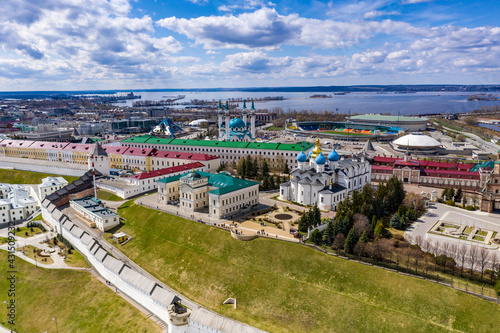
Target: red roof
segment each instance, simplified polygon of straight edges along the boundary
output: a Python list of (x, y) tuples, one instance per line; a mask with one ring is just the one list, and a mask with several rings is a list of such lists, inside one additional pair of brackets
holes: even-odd
[(119, 146), (107, 145), (103, 145), (102, 148), (109, 154), (122, 154), (130, 147)]
[(124, 155), (141, 156), (151, 156), (152, 153), (158, 151), (154, 148), (143, 148), (133, 147), (129, 147), (129, 149), (124, 151), (122, 154)]
[(217, 156), (199, 153), (187, 153), (181, 152), (159, 151), (155, 151), (152, 155), (152, 156), (164, 158), (173, 158), (191, 160), (200, 160), (205, 161), (209, 160), (218, 159), (219, 157)]
[(408, 160), (410, 161), (398, 160), (396, 162), (395, 160), (394, 166), (409, 166), (413, 167), (420, 168), (420, 163), (416, 161)]
[(62, 148), (64, 150), (84, 152), (91, 152), (94, 146), (94, 144), (85, 144), (71, 143)]
[(375, 161), (373, 162), (384, 163), (392, 163), (397, 159), (392, 157), (374, 156), (373, 160)]
[(385, 173), (391, 173), (393, 172), (393, 168), (389, 166), (382, 166), (372, 165), (371, 168), (372, 172)]
[(440, 177), (445, 178), (449, 178), (470, 179), (480, 179), (480, 176), (478, 172), (461, 171), (447, 170), (446, 170), (425, 169), (421, 171), (421, 175), (424, 176)]
[(151, 178), (168, 175), (170, 174), (188, 170), (200, 168), (204, 167), (203, 163), (197, 162), (192, 162), (194, 163), (190, 163), (162, 169), (142, 173), (134, 175), (129, 178), (131, 178), (139, 180)]

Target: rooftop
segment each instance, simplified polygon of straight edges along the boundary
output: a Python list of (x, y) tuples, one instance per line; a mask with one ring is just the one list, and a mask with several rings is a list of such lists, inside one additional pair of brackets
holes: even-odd
[(130, 178), (139, 180), (157, 177), (163, 176), (178, 172), (190, 170), (194, 168), (195, 169), (204, 167), (203, 163), (197, 162), (195, 162), (162, 169), (161, 169), (148, 172), (145, 172), (131, 176)]
[(314, 144), (307, 142), (299, 142), (292, 144), (275, 143), (253, 142), (235, 142), (225, 141), (203, 140), (172, 139), (154, 137), (154, 136), (143, 135), (143, 136), (132, 137), (121, 142), (130, 143), (157, 144), (174, 145), (191, 146), (231, 148), (251, 149), (280, 150), (296, 151), (298, 152), (312, 148)]
[(351, 116), (350, 119), (355, 120), (359, 120), (380, 121), (389, 121), (394, 122), (392, 121), (411, 122), (417, 122), (428, 121), (428, 118), (422, 117), (422, 118), (403, 116), (392, 116), (388, 115), (372, 114), (362, 114), (364, 115), (359, 115)]

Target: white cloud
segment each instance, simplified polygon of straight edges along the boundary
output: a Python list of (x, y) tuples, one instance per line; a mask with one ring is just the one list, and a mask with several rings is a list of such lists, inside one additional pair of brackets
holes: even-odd
[(382, 11), (374, 10), (364, 14), (364, 18), (369, 19), (373, 19), (377, 17), (384, 16), (394, 16), (401, 15), (401, 13), (397, 11)]
[(230, 48), (252, 49), (259, 48), (272, 49), (284, 44), (317, 48), (334, 49), (353, 45), (364, 39), (367, 39), (377, 34), (403, 33), (410, 34), (425, 35), (427, 30), (414, 27), (407, 23), (388, 20), (378, 22), (374, 21), (344, 22), (329, 20), (323, 20), (303, 18), (297, 14), (281, 15), (274, 9), (268, 8), (263, 8), (251, 13), (243, 13), (236, 16), (232, 15), (203, 17), (188, 19), (172, 17), (161, 19), (157, 23), (161, 26), (186, 36), (194, 40), (196, 45), (202, 45), (207, 49)]
[(432, 2), (435, 0), (402, 0), (401, 3), (401, 4), (405, 5), (403, 4), (415, 4), (428, 2)]

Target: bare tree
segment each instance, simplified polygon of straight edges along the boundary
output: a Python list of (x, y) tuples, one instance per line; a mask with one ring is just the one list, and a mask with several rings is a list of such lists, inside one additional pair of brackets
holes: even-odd
[(490, 271), (490, 283), (493, 283), (493, 279), (498, 268), (497, 266), (498, 266), (499, 259), (497, 253), (498, 252), (493, 252), (492, 257), (491, 255), (490, 266), (491, 270)]
[(404, 248), (403, 253), (406, 261), (406, 265), (407, 271), (409, 270), (409, 266), (410, 260), (412, 254), (412, 250), (411, 247), (407, 246), (409, 247)]
[(463, 276), (463, 273), (464, 267), (467, 261), (467, 254), (468, 250), (466, 244), (460, 244), (462, 245), (458, 247), (455, 258), (456, 262), (460, 265), (461, 269), (461, 276)]
[(415, 263), (416, 274), (418, 274), (418, 267), (420, 259), (422, 258), (423, 254), (422, 250), (419, 248), (412, 248), (412, 255), (414, 259)]
[(360, 260), (360, 256), (363, 255), (364, 251), (365, 244), (363, 242), (359, 241), (358, 241), (355, 246), (354, 245), (353, 251), (356, 256), (358, 256), (358, 260)]
[(421, 248), (424, 252), (428, 252), (429, 250), (429, 245), (430, 241), (427, 239), (425, 239), (422, 241)]
[(414, 239), (415, 244), (418, 245), (422, 250), (422, 244), (423, 246), (424, 239), (421, 235), (417, 235)]
[(413, 243), (414, 239), (413, 235), (411, 235), (413, 234), (409, 232), (405, 232), (405, 239), (408, 243), (410, 245)]
[(483, 280), (484, 272), (488, 261), (490, 256), (490, 250), (484, 247), (480, 247), (478, 251), (478, 257), (479, 263), (481, 270), (481, 281)]
[(372, 231), (370, 222), (366, 216), (361, 214), (354, 214), (354, 226), (356, 233), (360, 238), (364, 231), (365, 232), (369, 235)]
[(473, 276), (473, 272), (475, 267), (475, 263), (477, 262), (478, 250), (477, 246), (472, 245), (469, 247), (468, 256), (468, 262), (470, 265), (470, 273), (471, 277)]
[(337, 234), (334, 240), (332, 245), (332, 249), (334, 249), (339, 255), (340, 250), (344, 248), (345, 244), (345, 237), (343, 233), (338, 233), (340, 234)]

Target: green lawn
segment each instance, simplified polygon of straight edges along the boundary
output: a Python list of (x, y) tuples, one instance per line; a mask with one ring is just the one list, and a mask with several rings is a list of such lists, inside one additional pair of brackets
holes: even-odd
[[(23, 238), (30, 237), (38, 234), (43, 233), (41, 229), (37, 227), (20, 227), (18, 232), (16, 227), (15, 235)], [(26, 237), (26, 233), (27, 231), (28, 235)], [(33, 229), (33, 231), (30, 230)]]
[(43, 221), (43, 219), (42, 214), (39, 214), (39, 215), (35, 217), (32, 221)]
[[(55, 323), (52, 318), (57, 318), (59, 332), (161, 332), (160, 328), (143, 314), (86, 271), (62, 270), (63, 269), (53, 270), (38, 268), (16, 257), (17, 280), (16, 285), (16, 299), (15, 297), (17, 319), (15, 328), (20, 332), (41, 332), (56, 333)], [(9, 281), (7, 279), (7, 251), (0, 251), (0, 269), (2, 273), (0, 284), (0, 290), (4, 291), (3, 300), (10, 300), (7, 295)], [(2, 326), (9, 328), (5, 310), (0, 313), (0, 322)]]
[(103, 190), (98, 190), (97, 195), (98, 199), (104, 200), (115, 201), (123, 201), (124, 199), (118, 196), (111, 192)]
[[(235, 241), (227, 232), (170, 215), (138, 206), (129, 201), (119, 209), (119, 214), (128, 220), (121, 229), (135, 238), (120, 249), (139, 265), (175, 289), (212, 310), (271, 332), (437, 332), (455, 330), (471, 332), (490, 332), (496, 330), (500, 316), (500, 305), (483, 300), (452, 289), (418, 279), (336, 258), (300, 245), (260, 238), (247, 242)], [(238, 309), (221, 304), (228, 296), (238, 300)]]
[[(45, 178), (50, 176), (59, 177), (59, 175), (54, 175), (29, 171), (16, 170), (0, 169), (0, 183), (21, 184), (37, 184), (41, 183), (41, 179)], [(68, 176), (61, 176), (65, 179), (70, 183), (74, 181), (80, 177)]]

